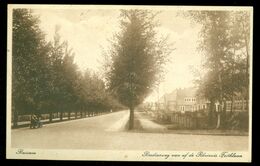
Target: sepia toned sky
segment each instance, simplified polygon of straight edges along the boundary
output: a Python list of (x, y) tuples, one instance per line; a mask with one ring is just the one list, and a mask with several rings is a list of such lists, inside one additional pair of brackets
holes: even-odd
[[(60, 33), (62, 40), (67, 40), (69, 44), (75, 53), (75, 62), (79, 67), (80, 70), (90, 69), (98, 72), (102, 65), (102, 48), (109, 48), (109, 43), (108, 39), (112, 37), (114, 33), (119, 31), (119, 17), (120, 11), (113, 9), (54, 9), (33, 9), (34, 13), (39, 16), (41, 22), (40, 25), (41, 29), (45, 32), (47, 40), (52, 40), (53, 38), (56, 25), (60, 25)], [(171, 62), (168, 63), (166, 67), (166, 73), (165, 78), (162, 82), (159, 89), (159, 96), (161, 96), (165, 93), (169, 93), (176, 88), (183, 88), (192, 86), (193, 75), (191, 71), (191, 66), (200, 67), (201, 57), (196, 50), (197, 45), (198, 33), (200, 29), (200, 26), (195, 24), (191, 24), (189, 20), (176, 15), (178, 11), (174, 10), (169, 10), (165, 11), (163, 10), (157, 17), (160, 23), (160, 27), (158, 27), (158, 32), (163, 35), (169, 34), (169, 42), (172, 43), (175, 49), (170, 56)], [(156, 90), (145, 101), (153, 101), (157, 99), (158, 94)]]

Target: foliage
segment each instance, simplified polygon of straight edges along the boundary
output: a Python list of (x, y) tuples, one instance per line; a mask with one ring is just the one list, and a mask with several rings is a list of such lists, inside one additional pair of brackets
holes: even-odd
[(35, 111), (40, 111), (44, 99), (48, 98), (48, 93), (45, 93), (47, 87), (48, 73), (48, 62), (49, 64), (48, 54), (50, 50), (47, 43), (45, 42), (43, 33), (40, 30), (38, 25), (39, 21), (38, 17), (33, 17), (30, 11), (22, 9), (17, 9), (13, 11), (13, 29), (12, 62), (12, 93), (13, 109), (20, 109), (19, 113), (31, 113)]
[(17, 114), (36, 114), (60, 112), (84, 111), (99, 112), (109, 111), (112, 109), (122, 108), (122, 106), (116, 102), (114, 100), (110, 94), (106, 91), (104, 81), (97, 76), (97, 74), (93, 74), (89, 71), (86, 71), (83, 77), (74, 61), (74, 55), (73, 51), (69, 46), (67, 41), (61, 41), (59, 30), (62, 27), (56, 26), (54, 38), (53, 42), (46, 42), (45, 36), (39, 27), (39, 19), (30, 11), (26, 9), (13, 9), (13, 23), (12, 68), (12, 110), (14, 114), (14, 121), (16, 122), (18, 118)]
[(211, 87), (211, 91), (207, 90), (204, 91), (207, 98), (213, 98), (216, 100), (220, 100), (221, 94), (219, 93), (223, 93), (223, 97), (227, 99), (231, 97), (234, 92), (241, 92), (244, 87), (248, 89), (248, 85), (249, 77), (248, 73), (249, 63), (248, 65), (249, 51), (248, 49), (249, 45), (250, 30), (249, 19), (249, 13), (245, 11), (234, 12), (226, 11), (190, 11), (188, 16), (192, 18), (196, 22), (202, 24), (202, 28), (200, 34), (200, 44), (198, 48), (204, 55), (204, 62), (203, 67), (208, 71), (204, 77), (201, 81), (201, 88)]
[[(206, 70), (206, 74), (201, 76), (201, 79), (197, 81), (199, 86), (198, 94), (208, 99), (212, 102), (219, 102), (221, 106), (220, 114), (225, 117), (225, 109), (224, 102), (227, 100), (232, 100), (235, 94), (241, 94), (243, 99), (248, 100), (249, 78), (249, 58), (250, 20), (249, 12), (245, 11), (195, 11), (189, 11), (186, 16), (187, 16), (197, 23), (201, 24), (202, 28), (200, 32), (200, 42), (198, 49), (204, 56), (203, 68)], [(225, 118), (221, 124), (225, 125)]]
[[(109, 90), (118, 98), (121, 103), (129, 108), (132, 112), (136, 106), (142, 103), (145, 98), (152, 90), (156, 84), (156, 82), (160, 80), (163, 73), (163, 67), (167, 60), (167, 56), (171, 51), (169, 46), (167, 43), (167, 38), (159, 39), (156, 31), (157, 23), (155, 19), (156, 14), (148, 10), (121, 10), (121, 18), (120, 25), (121, 31), (115, 35), (115, 37), (111, 44), (112, 44), (112, 49), (108, 51), (107, 60), (107, 66), (106, 73)], [(134, 115), (130, 114), (130, 119)]]

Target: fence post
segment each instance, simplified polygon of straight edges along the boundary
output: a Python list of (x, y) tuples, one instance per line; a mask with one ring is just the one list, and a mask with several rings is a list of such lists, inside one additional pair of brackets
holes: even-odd
[(195, 116), (195, 129), (198, 129), (198, 118), (196, 113)]
[(190, 116), (188, 116), (188, 129), (190, 129)]
[(63, 119), (63, 112), (60, 112), (60, 121), (64, 120)]
[(187, 115), (184, 116), (185, 122), (185, 128), (187, 128)]
[(18, 112), (16, 111), (14, 111), (13, 125), (13, 127), (17, 127), (18, 125)]
[(49, 121), (52, 122), (53, 117), (53, 113), (51, 112), (50, 111), (49, 117)]

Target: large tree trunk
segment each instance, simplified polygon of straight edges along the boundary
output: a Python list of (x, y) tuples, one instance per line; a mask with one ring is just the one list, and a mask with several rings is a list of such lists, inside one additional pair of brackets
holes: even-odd
[(218, 76), (219, 86), (219, 90), (220, 92), (219, 101), (218, 116), (216, 117), (218, 117), (216, 129), (219, 129), (221, 126), (221, 116), (223, 109), (222, 111), (223, 101), (223, 91), (222, 78), (220, 68), (219, 66), (219, 71), (217, 72), (219, 72)]
[(130, 112), (129, 123), (129, 130), (132, 130), (134, 127), (134, 108), (130, 108)]
[(213, 125), (212, 121), (213, 123), (213, 119), (214, 105), (214, 101), (212, 100), (211, 99), (209, 108), (208, 111), (209, 109), (208, 118), (208, 126), (210, 129)]
[(221, 120), (221, 116), (220, 112), (217, 112), (217, 124), (216, 129), (219, 129), (220, 128)]
[(223, 102), (224, 106), (224, 107), (222, 111), (222, 122), (221, 127), (222, 129), (226, 129), (227, 125), (226, 124), (226, 116), (227, 118), (226, 113), (226, 106), (227, 108), (226, 104), (227, 105), (226, 101)]
[[(221, 118), (222, 110), (222, 106), (223, 105), (219, 104), (216, 106), (217, 120), (216, 129), (219, 129), (221, 126)], [(222, 103), (221, 101), (220, 103)]]

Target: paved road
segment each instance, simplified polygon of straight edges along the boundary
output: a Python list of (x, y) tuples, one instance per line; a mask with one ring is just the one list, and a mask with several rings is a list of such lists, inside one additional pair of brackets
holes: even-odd
[[(122, 111), (109, 114), (88, 118), (52, 124), (47, 125), (39, 129), (31, 129), (25, 128), (12, 130), (11, 134), (12, 140), (12, 147), (17, 148), (38, 148), (45, 149), (43, 148), (54, 149), (75, 149), (112, 150), (116, 149), (121, 150), (196, 150), (212, 150), (216, 151), (233, 150), (247, 150), (248, 142), (248, 136), (219, 136), (176, 134), (148, 133), (132, 132), (122, 131), (121, 128), (125, 123), (126, 116), (130, 113), (127, 111)], [(123, 125), (116, 130), (114, 126)]]

